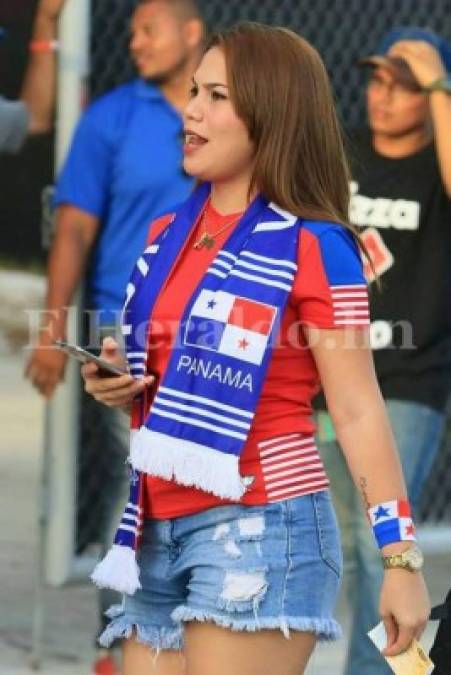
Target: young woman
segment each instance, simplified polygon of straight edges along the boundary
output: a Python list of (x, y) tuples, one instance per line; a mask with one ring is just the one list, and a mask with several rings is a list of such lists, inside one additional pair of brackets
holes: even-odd
[[(355, 481), (361, 491), (384, 556), (403, 554), (388, 560), (381, 595), (381, 612), (388, 634), (387, 655), (401, 652), (422, 632), (428, 615), (428, 597), (419, 568), (403, 479), (367, 343), (368, 309), (360, 252), (347, 223), (348, 174), (327, 75), (318, 53), (304, 40), (285, 29), (245, 23), (212, 39), (194, 76), (190, 102), (185, 112), (185, 170), (198, 179), (198, 188), (177, 212), (152, 223), (148, 245), (128, 285), (124, 319), (124, 334), (130, 375), (101, 379), (92, 364), (82, 368), (87, 391), (106, 404), (131, 408), (131, 494), (112, 550), (95, 571), (94, 581), (125, 591), (123, 606), (112, 610), (112, 621), (103, 637), (104, 644), (124, 636), (124, 675), (300, 675), (318, 639), (336, 639), (340, 630), (332, 615), (342, 569), (339, 539), (326, 478), (313, 438), (310, 401), (322, 383), (337, 433)], [(118, 345), (110, 338), (103, 344), (103, 357), (121, 364)]]

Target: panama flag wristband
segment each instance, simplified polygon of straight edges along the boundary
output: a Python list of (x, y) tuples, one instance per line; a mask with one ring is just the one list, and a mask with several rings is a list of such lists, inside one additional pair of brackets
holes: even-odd
[(376, 505), (368, 509), (368, 514), (379, 548), (391, 543), (403, 541), (416, 541), (415, 530), (411, 515), (410, 505), (407, 500), (393, 500)]

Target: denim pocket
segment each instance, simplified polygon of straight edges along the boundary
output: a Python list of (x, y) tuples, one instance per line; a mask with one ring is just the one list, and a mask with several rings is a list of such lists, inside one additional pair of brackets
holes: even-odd
[(315, 513), (320, 554), (325, 563), (330, 567), (337, 577), (341, 577), (343, 564), (342, 557), (342, 553), (338, 526), (329, 491), (322, 491), (312, 494), (312, 500)]

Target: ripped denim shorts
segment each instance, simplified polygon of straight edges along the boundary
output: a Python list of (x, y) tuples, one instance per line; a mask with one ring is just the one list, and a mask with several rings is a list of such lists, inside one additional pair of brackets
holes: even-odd
[(280, 629), (288, 638), (290, 630), (314, 632), (320, 640), (338, 639), (341, 632), (333, 614), (342, 568), (341, 550), (337, 525), (329, 491), (319, 492), (261, 506), (228, 505), (213, 508), (192, 515), (166, 520), (146, 520), (138, 559), (142, 588), (132, 596), (125, 596), (121, 606), (113, 607), (108, 614), (112, 620), (100, 638), (100, 644), (107, 647), (117, 638), (129, 637), (135, 628), (138, 641), (157, 649), (183, 649), (183, 624), (189, 621), (211, 622), (237, 631), (253, 631), (263, 629)]

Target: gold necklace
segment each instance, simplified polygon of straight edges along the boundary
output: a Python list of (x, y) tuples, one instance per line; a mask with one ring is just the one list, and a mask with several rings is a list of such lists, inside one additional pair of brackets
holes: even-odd
[(198, 240), (193, 244), (193, 248), (197, 250), (201, 250), (203, 248), (211, 249), (216, 243), (215, 238), (216, 237), (223, 232), (228, 228), (239, 221), (242, 215), (241, 214), (212, 234), (208, 232), (205, 223), (204, 225), (205, 215), (209, 204), (207, 204), (201, 216), (200, 222), (200, 226), (203, 226), (204, 231)]

